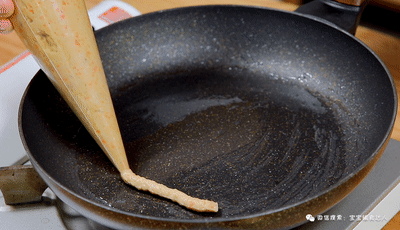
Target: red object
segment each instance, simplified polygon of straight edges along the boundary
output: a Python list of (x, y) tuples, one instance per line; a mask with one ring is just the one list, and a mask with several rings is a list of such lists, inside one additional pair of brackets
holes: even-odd
[(120, 8), (114, 6), (99, 16), (97, 17), (100, 19), (110, 24), (132, 17), (132, 15)]

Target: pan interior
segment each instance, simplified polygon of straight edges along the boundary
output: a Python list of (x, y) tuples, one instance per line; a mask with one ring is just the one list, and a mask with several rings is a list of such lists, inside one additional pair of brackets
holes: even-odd
[[(136, 98), (127, 105), (121, 105), (116, 101), (116, 108), (120, 111), (119, 117), (125, 124), (123, 131), (130, 162), (133, 169), (143, 176), (156, 179), (171, 187), (181, 188), (186, 192), (202, 198), (212, 199), (219, 202), (221, 212), (212, 216), (231, 217), (249, 215), (290, 205), (312, 196), (334, 184), (347, 174), (344, 156), (346, 149), (340, 124), (329, 107), (315, 95), (298, 86), (287, 83), (272, 81), (268, 78), (254, 75), (249, 78), (249, 73), (245, 71), (237, 71), (234, 77), (223, 71), (203, 71), (198, 70), (189, 74), (175, 74), (169, 78), (163, 75), (120, 94), (122, 98)], [(187, 217), (203, 216), (185, 210)], [(179, 212), (178, 218), (182, 218), (183, 213)], [(163, 208), (157, 207), (152, 213)], [(138, 210), (143, 210), (139, 204)]]
[[(89, 135), (41, 71), (31, 83), (22, 105), (21, 121), (24, 138), (32, 156), (41, 168), (56, 181), (73, 193), (99, 205), (116, 211), (145, 216), (180, 220), (241, 217), (280, 209), (317, 196), (340, 183), (362, 165), (372, 156), (386, 134), (393, 112), (390, 80), (378, 77), (386, 74), (378, 62), (359, 44), (351, 39), (346, 43), (336, 40), (349, 38), (340, 32), (333, 33), (331, 46), (314, 47), (319, 36), (297, 33), (301, 24), (309, 28), (317, 26), (323, 38), (332, 28), (307, 19), (298, 18), (297, 25), (285, 13), (259, 9), (203, 8), (176, 13), (154, 14), (124, 22), (99, 32), (97, 38), (131, 168), (140, 175), (183, 191), (192, 196), (213, 200), (219, 202), (220, 210), (217, 214), (195, 213), (169, 201), (135, 189), (123, 183), (116, 170)], [(356, 57), (350, 55), (357, 49), (362, 49), (356, 54), (365, 58), (366, 69), (354, 68), (347, 65)], [(294, 35), (307, 37), (290, 44)], [(347, 46), (342, 53), (338, 53), (338, 44)], [(219, 29), (214, 27), (228, 20), (230, 22)], [(280, 29), (284, 26), (289, 26), (286, 36)], [(304, 52), (307, 62), (299, 58)], [(322, 51), (315, 54), (303, 51)], [(179, 28), (175, 23), (184, 22)], [(369, 91), (375, 97), (367, 97)], [(337, 66), (334, 60), (341, 61)]]
[[(297, 85), (260, 76), (253, 76), (249, 82), (248, 73), (232, 76), (223, 71), (203, 72), (195, 70), (195, 73), (175, 74), (170, 77), (154, 76), (114, 95), (115, 107), (131, 168), (138, 174), (183, 191), (193, 196), (218, 201), (221, 210), (216, 214), (203, 214), (192, 212), (166, 200), (134, 189), (123, 183), (115, 169), (43, 74), (35, 78), (30, 87), (30, 93), (34, 95), (33, 103), (25, 107), (26, 112), (32, 108), (38, 112), (29, 117), (29, 127), (25, 129), (32, 152), (41, 167), (57, 181), (75, 193), (101, 205), (132, 213), (155, 217), (183, 219), (218, 217), (239, 217), (284, 207), (314, 196), (333, 185), (350, 173), (358, 162), (347, 156), (355, 145), (346, 141), (343, 130), (346, 125), (339, 121), (329, 102)], [(40, 135), (33, 135), (33, 131), (28, 129), (40, 130)]]

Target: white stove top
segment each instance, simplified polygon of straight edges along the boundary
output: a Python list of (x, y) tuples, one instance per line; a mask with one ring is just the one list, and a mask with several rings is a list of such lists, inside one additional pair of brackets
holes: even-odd
[[(400, 159), (399, 155), (400, 149), (400, 142), (391, 140), (385, 152), (375, 167), (368, 176), (351, 194), (330, 210), (322, 215), (308, 218), (310, 222), (298, 228), (303, 230), (310, 229), (381, 229), (400, 209), (400, 166)], [(30, 81), (39, 69), (31, 54), (27, 51), (0, 68), (0, 167), (9, 166), (25, 155), (25, 151), (20, 140), (17, 123), (19, 104), (24, 91)], [(21, 230), (50, 229), (54, 230), (77, 229), (83, 230), (100, 229), (108, 229), (84, 218), (60, 201), (51, 190), (47, 189), (43, 196), (43, 201), (39, 203), (11, 206), (5, 204), (2, 194), (0, 192), (0, 230), (17, 229)], [(89, 15), (94, 28), (98, 29), (124, 18), (135, 16), (141, 13), (134, 8), (124, 2), (114, 1), (105, 1), (89, 11)]]

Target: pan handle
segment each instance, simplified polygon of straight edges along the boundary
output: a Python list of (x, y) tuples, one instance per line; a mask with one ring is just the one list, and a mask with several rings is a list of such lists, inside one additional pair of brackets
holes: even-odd
[(29, 160), (26, 155), (11, 166), (7, 167), (0, 167), (0, 189), (3, 195), (5, 204), (10, 205), (38, 202), (42, 201), (42, 195), (47, 187), (46, 183), (42, 179), (35, 170), (32, 165), (23, 165)]
[(363, 11), (369, 0), (315, 0), (300, 6), (295, 12), (296, 12), (308, 15), (315, 16), (319, 19), (325, 20), (350, 33), (354, 35), (356, 31), (358, 25)]

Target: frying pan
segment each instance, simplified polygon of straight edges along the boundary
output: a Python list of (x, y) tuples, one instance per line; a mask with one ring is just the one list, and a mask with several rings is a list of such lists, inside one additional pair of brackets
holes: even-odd
[[(358, 185), (376, 163), (389, 140), (397, 108), (395, 87), (387, 69), (372, 51), (349, 33), (328, 22), (296, 12), (287, 12), (263, 8), (239, 6), (199, 6), (152, 13), (119, 22), (95, 33), (131, 168), (138, 174), (182, 191), (192, 196), (218, 201), (220, 208), (218, 213), (196, 213), (163, 199), (130, 187), (121, 180), (118, 173), (41, 71), (37, 73), (27, 88), (21, 103), (19, 118), (21, 137), (33, 165), (40, 175), (59, 198), (86, 217), (113, 228), (155, 228), (159, 229), (186, 228), (220, 229), (229, 228), (267, 229), (290, 228), (306, 222), (306, 214), (315, 215), (324, 212), (342, 199)], [(327, 5), (325, 0), (317, 4)]]

